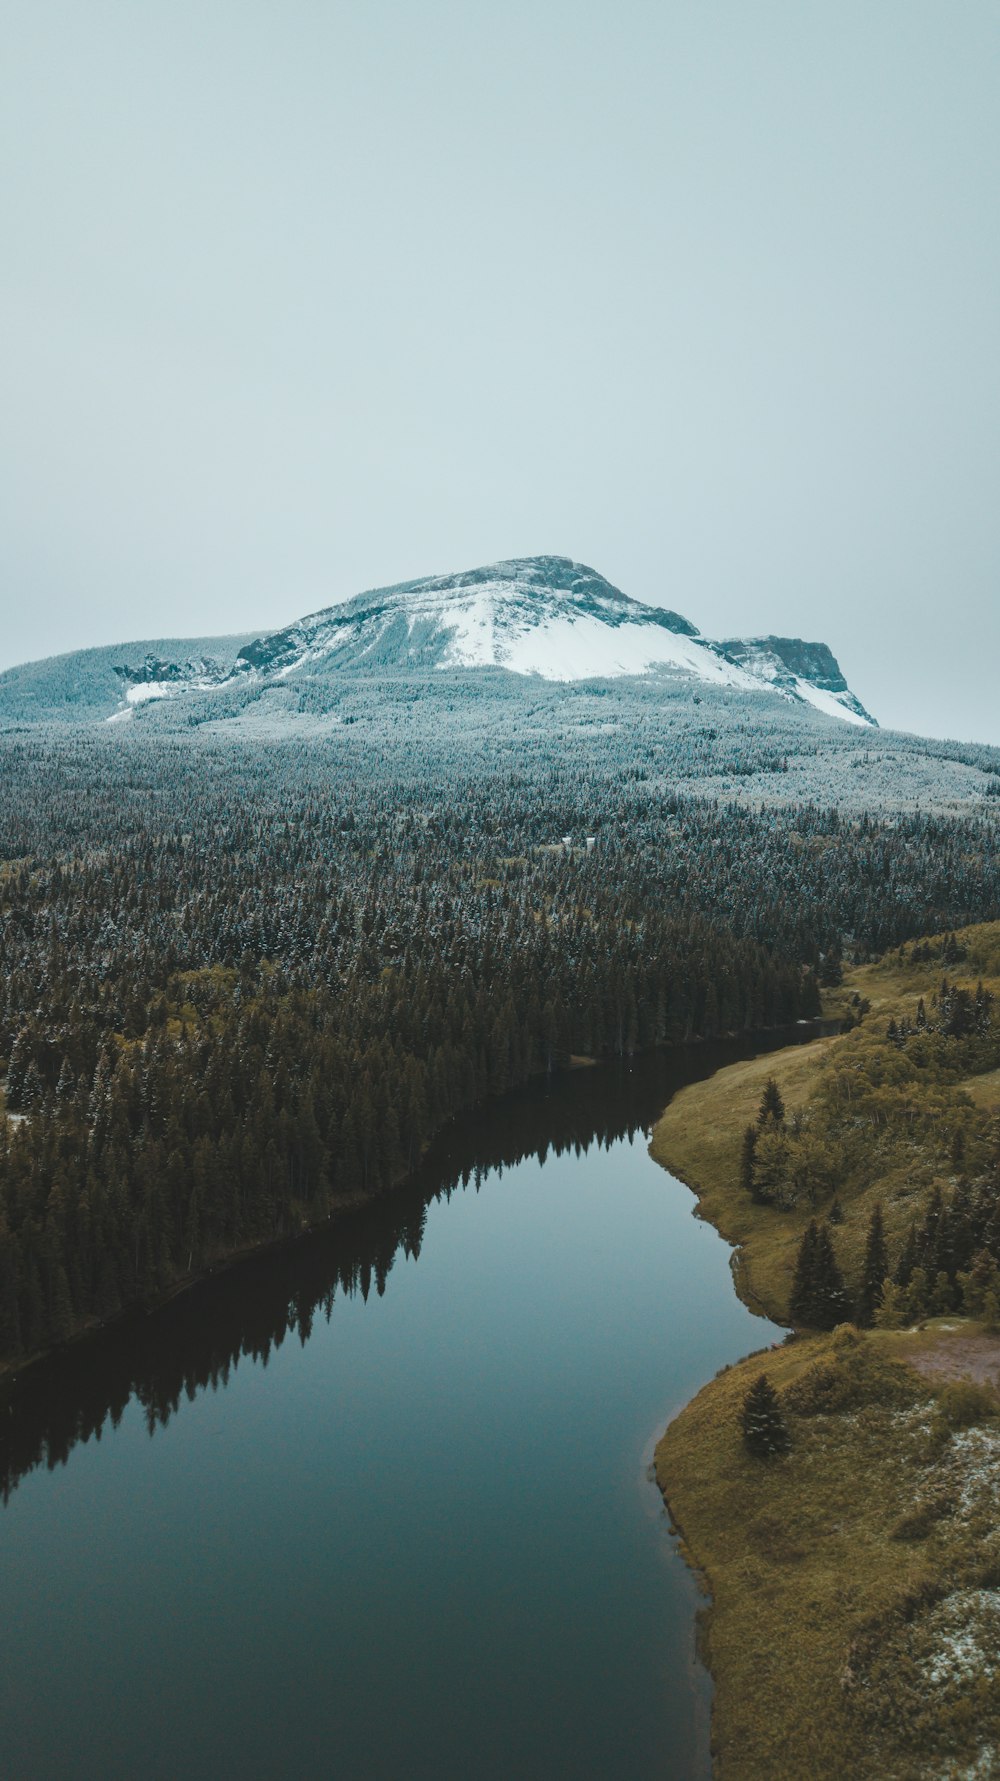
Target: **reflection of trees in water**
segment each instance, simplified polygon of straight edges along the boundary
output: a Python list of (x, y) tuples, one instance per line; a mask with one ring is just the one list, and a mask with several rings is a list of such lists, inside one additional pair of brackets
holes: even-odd
[(37, 1364), (8, 1384), (0, 1404), (0, 1484), (5, 1498), (35, 1466), (65, 1463), (76, 1443), (99, 1437), (108, 1422), (116, 1427), (133, 1396), (143, 1406), (150, 1435), (198, 1391), (225, 1385), (242, 1357), (266, 1366), (271, 1353), (294, 1331), (305, 1344), (318, 1314), (329, 1320), (337, 1294), (384, 1294), (396, 1256), (419, 1257), (429, 1204), (526, 1160), (604, 1147), (648, 1129), (676, 1087), (746, 1053), (733, 1046), (701, 1048), (685, 1055), (654, 1055), (626, 1065), (587, 1069), (536, 1084), (485, 1107), (450, 1127), (406, 1187), (289, 1246), (254, 1257), (205, 1282), (149, 1315), (138, 1314)]

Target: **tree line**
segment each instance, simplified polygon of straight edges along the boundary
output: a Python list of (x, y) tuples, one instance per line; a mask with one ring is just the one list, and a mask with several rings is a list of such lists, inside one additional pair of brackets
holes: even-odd
[(600, 757), (576, 767), (522, 750), (501, 769), (489, 758), (446, 775), (436, 755), (351, 753), (315, 746), (214, 747), (200, 739), (32, 738), (5, 740), (0, 783), (0, 1059), (12, 1121), (0, 1122), (0, 1355), (16, 1359), (163, 1290), (222, 1256), (318, 1222), (332, 1209), (395, 1184), (414, 1167), (431, 1136), (456, 1114), (579, 1055), (606, 1057), (781, 1026), (818, 1013), (820, 980), (846, 947), (857, 953), (1000, 907), (1000, 867), (981, 821), (920, 818), (844, 821), (836, 812), (800, 807), (758, 813), (653, 790), (646, 773)]

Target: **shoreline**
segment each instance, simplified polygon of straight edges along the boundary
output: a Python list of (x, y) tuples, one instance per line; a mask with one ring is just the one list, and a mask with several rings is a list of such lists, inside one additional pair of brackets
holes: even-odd
[[(1000, 1336), (967, 1312), (926, 1313), (909, 1327), (817, 1333), (789, 1326), (787, 1307), (792, 1268), (804, 1227), (837, 1199), (836, 1243), (849, 1289), (858, 1280), (869, 1213), (882, 1200), (894, 1253), (922, 1189), (901, 1176), (892, 1146), (876, 1152), (870, 1175), (849, 1173), (822, 1200), (762, 1205), (748, 1196), (738, 1174), (741, 1136), (754, 1117), (765, 1079), (775, 1075), (791, 1119), (816, 1117), (832, 1051), (848, 1048), (829, 1074), (850, 1068), (857, 1030), (819, 1046), (760, 1054), (681, 1090), (653, 1128), (649, 1154), (695, 1196), (694, 1211), (731, 1245), (733, 1290), (744, 1304), (787, 1332), (784, 1340), (726, 1365), (671, 1417), (655, 1446), (655, 1481), (682, 1555), (707, 1600), (698, 1622), (698, 1652), (713, 1684), (710, 1747), (713, 1777), (725, 1781), (802, 1781), (802, 1776), (853, 1774), (868, 1781), (911, 1781), (914, 1776), (993, 1773), (976, 1765), (996, 1746), (1000, 1711), (985, 1704), (996, 1695), (981, 1616), (1000, 1598), (1000, 1531), (987, 1486), (1000, 1460)], [(765, 1462), (747, 1455), (738, 1426), (743, 1397), (762, 1371), (776, 1389), (791, 1439), (788, 1454)], [(875, 1004), (858, 1042), (884, 1044), (885, 1027), (925, 987), (889, 962), (850, 972), (843, 995), (858, 987)], [(1000, 1113), (1000, 1071), (948, 1080), (955, 1105)], [(950, 1662), (948, 1639), (967, 1636), (975, 1657), (963, 1668)], [(933, 1137), (917, 1155), (933, 1181)]]
[[(0, 1391), (28, 1375), (33, 1368), (142, 1317), (152, 1317), (180, 1297), (218, 1276), (238, 1270), (244, 1263), (284, 1251), (323, 1232), (350, 1215), (405, 1190), (429, 1156), (459, 1119), (473, 1117), (487, 1107), (500, 1104), (507, 1094), (516, 1094), (552, 1075), (568, 1075), (629, 1062), (625, 1057), (592, 1058), (572, 1055), (552, 1069), (538, 1071), (500, 1096), (490, 1096), (457, 1114), (429, 1138), (419, 1161), (390, 1185), (370, 1194), (360, 1190), (336, 1197), (336, 1202), (320, 1220), (220, 1255), (208, 1264), (182, 1277), (149, 1300), (136, 1299), (99, 1321), (90, 1321), (60, 1341), (15, 1361), (0, 1358)], [(756, 1043), (801, 1029), (802, 1035), (792, 1047), (812, 1042), (805, 1029), (817, 1029), (829, 1024), (828, 1017), (821, 1017), (745, 1034), (733, 1033), (710, 1039), (697, 1038), (672, 1046), (662, 1046), (631, 1054), (632, 1058), (677, 1057), (715, 1045), (722, 1047)], [(25, 1116), (9, 1115), (0, 1107), (0, 1118), (16, 1119)], [(817, 1030), (811, 1037), (819, 1039), (825, 1035)]]

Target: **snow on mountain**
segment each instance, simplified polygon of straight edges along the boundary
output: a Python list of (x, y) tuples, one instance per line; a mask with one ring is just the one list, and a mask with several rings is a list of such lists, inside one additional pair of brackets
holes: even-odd
[(243, 650), (236, 667), (285, 676), (335, 657), (337, 665), (360, 664), (454, 668), (499, 667), (556, 681), (641, 673), (661, 664), (722, 684), (750, 685), (739, 666), (721, 661), (681, 615), (635, 602), (588, 567), (561, 558), (541, 557), (500, 563), (460, 574), (426, 578), (371, 592), (319, 612)]
[(314, 614), (241, 650), (234, 672), (285, 677), (321, 667), (371, 666), (457, 668), (498, 667), (559, 682), (666, 672), (744, 691), (772, 690), (837, 717), (869, 725), (875, 722), (851, 693), (828, 646), (772, 637), (717, 644), (701, 637), (696, 627), (678, 613), (633, 600), (588, 566), (560, 557), (536, 557), (502, 562), (458, 574), (429, 577), (369, 592)]
[(291, 681), (316, 683), (349, 670), (370, 674), (439, 670), (502, 670), (555, 682), (654, 676), (747, 693), (771, 693), (855, 724), (875, 723), (851, 691), (827, 645), (769, 636), (712, 643), (679, 613), (633, 600), (591, 568), (562, 557), (542, 556), (501, 562), (461, 573), (429, 577), (363, 593), (245, 643), (236, 653), (216, 656), (193, 645), (173, 656), (150, 649), (140, 661), (136, 645), (112, 664), (120, 693), (111, 720), (123, 721), (151, 702)]
[(875, 721), (850, 689), (836, 659), (826, 644), (772, 636), (729, 640), (719, 646), (729, 659), (740, 664), (757, 679), (765, 682), (786, 695), (803, 701), (828, 715), (862, 726), (873, 726)]

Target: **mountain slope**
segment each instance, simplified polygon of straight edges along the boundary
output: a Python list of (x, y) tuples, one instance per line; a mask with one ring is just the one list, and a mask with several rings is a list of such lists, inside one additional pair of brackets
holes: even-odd
[(433, 576), (367, 592), (302, 618), (287, 627), (220, 650), (221, 639), (171, 646), (136, 645), (113, 652), (88, 652), (0, 675), (0, 718), (54, 716), (61, 701), (74, 706), (111, 702), (102, 715), (115, 720), (131, 717), (138, 707), (184, 695), (201, 699), (264, 685), (317, 683), (347, 673), (407, 674), (443, 670), (499, 670), (561, 683), (649, 676), (747, 694), (764, 692), (858, 725), (873, 726), (875, 721), (851, 691), (827, 645), (772, 637), (714, 643), (679, 613), (632, 599), (591, 568), (563, 557), (541, 556), (505, 561), (456, 574)]
[(216, 684), (231, 674), (241, 648), (252, 640), (253, 633), (190, 639), (163, 639), (96, 647), (13, 667), (0, 674), (0, 720), (5, 724), (86, 721), (109, 717), (126, 707), (127, 690), (140, 685), (154, 664), (157, 673), (169, 673), (171, 663), (177, 666), (177, 691), (187, 687), (201, 667)]
[(837, 661), (826, 644), (773, 636), (729, 640), (720, 646), (728, 659), (742, 666), (756, 678), (828, 714), (870, 724), (874, 721), (850, 689)]
[(380, 666), (499, 667), (561, 681), (643, 671), (659, 662), (674, 664), (707, 679), (739, 684), (746, 676), (730, 674), (681, 615), (633, 601), (590, 568), (562, 558), (541, 557), (503, 562), (459, 574), (425, 578), (369, 592), (305, 618), (241, 651), (241, 663), (258, 671), (284, 675), (335, 657), (337, 667), (375, 661)]
[(827, 646), (771, 638), (769, 655), (749, 644), (716, 645), (701, 637), (695, 626), (675, 612), (632, 600), (589, 567), (559, 556), (510, 560), (459, 574), (425, 578), (370, 592), (307, 617), (241, 651), (236, 670), (284, 676), (321, 666), (492, 667), (564, 681), (669, 671), (714, 685), (750, 691), (768, 688), (855, 721), (874, 722), (852, 694)]

